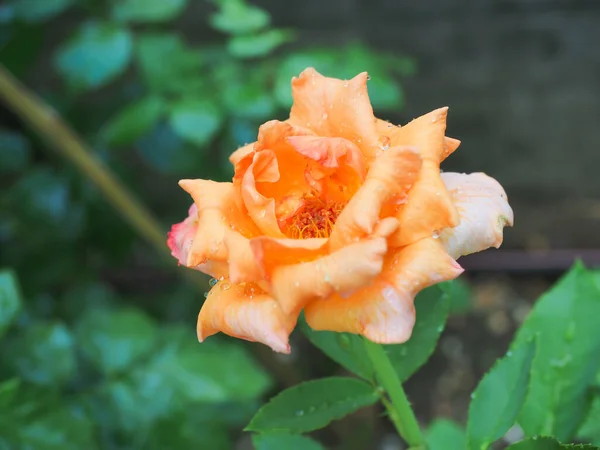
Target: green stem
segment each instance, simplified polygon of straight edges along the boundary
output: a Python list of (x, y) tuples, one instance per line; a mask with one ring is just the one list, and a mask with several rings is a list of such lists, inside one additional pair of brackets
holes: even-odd
[(367, 352), (374, 367), (377, 378), (382, 387), (386, 392), (389, 397), (389, 401), (384, 398), (383, 403), (387, 410), (391, 420), (400, 435), (409, 445), (412, 450), (427, 448), (416, 418), (396, 372), (387, 355), (383, 346), (372, 342), (365, 338), (364, 341)]

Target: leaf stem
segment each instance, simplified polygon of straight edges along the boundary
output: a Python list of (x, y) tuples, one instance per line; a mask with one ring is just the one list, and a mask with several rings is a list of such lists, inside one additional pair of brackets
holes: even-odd
[(129, 190), (101, 161), (94, 157), (92, 151), (62, 120), (56, 111), (43, 102), (34, 94), (25, 88), (4, 66), (0, 65), (0, 99), (47, 142), (57, 151), (61, 153), (68, 159), (92, 182), (98, 187), (105, 197), (127, 222), (164, 257), (170, 257), (166, 243), (166, 236), (160, 224), (145, 207)]
[(388, 412), (391, 420), (400, 435), (409, 445), (411, 450), (426, 449), (426, 444), (418, 423), (401, 383), (382, 345), (374, 343), (365, 338), (364, 341), (367, 353), (374, 367), (377, 379), (389, 397), (389, 400), (384, 398), (382, 402)]

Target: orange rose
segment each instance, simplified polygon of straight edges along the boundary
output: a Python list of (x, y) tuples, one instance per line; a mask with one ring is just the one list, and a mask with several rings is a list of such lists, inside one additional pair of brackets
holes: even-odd
[(308, 324), (315, 329), (357, 333), (379, 343), (403, 343), (410, 337), (415, 320), (414, 297), (424, 287), (455, 278), (463, 271), (454, 258), (501, 245), (503, 226), (512, 225), (513, 215), (501, 185), (483, 174), (440, 173), (440, 163), (458, 147), (460, 141), (445, 137), (447, 108), (438, 109), (400, 127), (375, 118), (367, 93), (367, 73), (346, 81), (325, 77), (310, 68), (291, 81), (294, 101), (289, 120), (268, 122), (260, 127), (257, 141), (239, 149), (229, 157), (236, 170), (232, 182), (225, 183), (203, 180), (181, 180), (180, 184), (195, 200), (188, 218), (172, 228), (168, 242), (174, 256), (185, 266), (202, 271), (220, 280), (210, 291), (198, 318), (197, 329), (199, 341), (219, 331), (245, 340), (262, 342), (278, 352), (289, 353), (288, 338), (303, 308)]

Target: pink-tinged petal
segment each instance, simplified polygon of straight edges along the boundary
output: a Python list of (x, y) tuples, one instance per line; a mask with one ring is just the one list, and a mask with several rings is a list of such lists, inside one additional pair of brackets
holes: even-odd
[(385, 255), (387, 251), (387, 245), (385, 237), (376, 237), (346, 246), (333, 253), (313, 261), (290, 265), (274, 267), (271, 278), (271, 287), (269, 292), (278, 302), (285, 313), (296, 314), (310, 301), (315, 298), (326, 298), (337, 292), (349, 292), (360, 288), (368, 284), (381, 272)]
[(192, 204), (188, 212), (188, 216), (181, 222), (173, 225), (169, 233), (168, 232), (167, 244), (173, 257), (177, 259), (181, 265), (186, 265), (188, 254), (192, 244), (197, 228), (197, 221), (198, 211), (196, 205)]
[(370, 235), (381, 216), (382, 209), (388, 202), (399, 203), (406, 201), (406, 197), (419, 173), (422, 163), (420, 155), (415, 149), (408, 147), (392, 147), (378, 156), (373, 162), (363, 185), (350, 200), (339, 216), (333, 228), (330, 240), (331, 249), (335, 250)]
[(463, 174), (447, 172), (442, 174), (442, 178), (460, 215), (460, 222), (458, 226), (442, 231), (439, 238), (446, 248), (449, 254), (455, 258), (484, 250), (491, 247), (498, 248), (503, 242), (503, 227), (513, 225), (514, 216), (505, 192), (501, 185), (494, 179), (482, 173)]
[(252, 283), (244, 284), (232, 284), (226, 279), (216, 284), (210, 291), (198, 317), (197, 330), (198, 339), (201, 343), (208, 337), (218, 332), (222, 332), (230, 336), (254, 342), (260, 342), (270, 347), (276, 352), (285, 353), (290, 353), (289, 336), (297, 322), (297, 316), (284, 314), (278, 304), (257, 285)]
[(333, 137), (342, 137), (355, 143), (367, 158), (374, 157), (378, 149), (378, 136), (376, 122), (367, 92), (367, 72), (362, 73), (348, 81), (325, 77), (311, 67), (302, 72), (299, 77), (292, 80), (292, 93), (294, 101), (289, 119), (290, 123), (308, 128), (315, 132), (318, 136)]
[(260, 233), (244, 212), (239, 195), (232, 183), (221, 183), (205, 180), (181, 180), (179, 185), (191, 195), (198, 210), (198, 218), (196, 232), (187, 252), (187, 257), (184, 264), (193, 268), (205, 264), (208, 260), (215, 261), (226, 261), (229, 256), (224, 241), (226, 234), (232, 233), (234, 229), (246, 237), (253, 237)]
[(257, 188), (257, 183), (274, 183), (279, 180), (280, 176), (277, 158), (274, 151), (265, 150), (254, 154), (253, 161), (243, 177), (241, 188), (242, 199), (251, 219), (264, 234), (275, 237), (285, 237), (281, 231), (278, 224), (275, 208), (275, 200), (261, 194)]
[[(186, 265), (193, 241), (196, 236), (198, 225), (198, 211), (196, 205), (193, 203), (189, 210), (189, 215), (183, 222), (173, 225), (168, 235), (167, 243), (173, 256), (178, 260), (180, 265)], [(200, 271), (215, 278), (229, 277), (228, 263), (219, 261), (205, 261), (207, 262), (189, 268)]]
[(415, 321), (414, 298), (420, 290), (439, 282), (456, 278), (463, 270), (445, 251), (439, 242), (430, 237), (403, 248), (393, 250), (386, 256), (382, 272), (372, 284), (346, 296), (335, 294), (328, 298), (314, 300), (305, 307), (305, 314), (308, 324), (314, 329), (360, 334), (375, 342), (389, 344), (405, 342), (410, 338)]

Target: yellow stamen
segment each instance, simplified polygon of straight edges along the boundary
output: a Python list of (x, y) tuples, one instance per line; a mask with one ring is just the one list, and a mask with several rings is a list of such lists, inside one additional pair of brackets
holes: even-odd
[(294, 214), (283, 228), (284, 233), (289, 237), (296, 239), (319, 238), (328, 238), (337, 219), (344, 205), (340, 203), (325, 201), (321, 199), (311, 197), (304, 200), (304, 204), (301, 209)]

